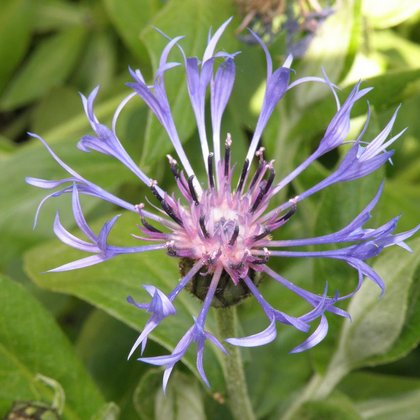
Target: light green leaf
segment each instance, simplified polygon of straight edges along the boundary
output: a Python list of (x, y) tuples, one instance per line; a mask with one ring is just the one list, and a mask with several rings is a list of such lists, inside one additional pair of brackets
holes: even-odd
[[(321, 25), (297, 69), (298, 77), (305, 76), (321, 75), (321, 69), (324, 69), (329, 78), (335, 83), (343, 79), (349, 70), (353, 62), (355, 55), (359, 48), (361, 37), (361, 0), (338, 0), (334, 6), (334, 13)], [(302, 108), (327, 95), (329, 93), (319, 83), (309, 83), (296, 91), (295, 97), (298, 105)]]
[[(25, 255), (25, 266), (30, 278), (43, 288), (76, 296), (101, 309), (138, 331), (142, 329), (150, 315), (126, 303), (127, 296), (133, 296), (136, 301), (149, 302), (149, 296), (141, 286), (151, 284), (167, 293), (174, 288), (179, 278), (177, 260), (169, 257), (162, 251), (155, 251), (151, 254), (125, 255), (95, 266), (69, 272), (44, 274), (42, 272), (86, 255), (58, 243), (58, 239), (34, 248)], [(150, 337), (167, 349), (172, 350), (191, 325), (201, 306), (197, 299), (184, 292), (177, 297), (175, 305), (177, 309), (176, 315), (165, 319), (153, 332)], [(112, 233), (109, 243), (120, 246), (138, 245), (138, 241), (131, 238), (131, 234), (137, 233), (138, 216), (131, 214), (124, 214), (119, 220)], [(210, 382), (215, 389), (223, 388), (223, 382), (220, 361), (220, 351), (208, 344), (205, 353), (205, 366), (212, 366), (207, 371)], [(183, 358), (183, 362), (198, 376), (195, 366), (195, 355), (192, 351)], [(213, 317), (209, 314), (207, 328), (214, 331)], [(96, 231), (104, 222), (91, 224)], [(133, 343), (127, 342), (127, 353)]]
[(11, 110), (24, 105), (39, 98), (51, 88), (59, 85), (67, 78), (74, 67), (77, 59), (81, 50), (84, 46), (85, 32), (84, 28), (77, 27), (77, 28), (64, 30), (56, 35), (50, 37), (38, 45), (26, 63), (13, 79), (0, 101), (0, 108), (3, 110)]
[(120, 419), (120, 409), (115, 403), (111, 402), (104, 405), (91, 419), (92, 420), (116, 420)]
[(0, 22), (0, 93), (8, 81), (9, 77), (18, 64), (25, 53), (29, 44), (31, 27), (31, 17), (33, 6), (31, 0), (3, 0), (1, 5)]
[(45, 402), (50, 405), (52, 401), (51, 391), (40, 381), (35, 377), (39, 374), (59, 382), (65, 393), (64, 419), (86, 419), (95, 413), (104, 402), (99, 392), (75, 355), (70, 344), (47, 311), (20, 285), (4, 277), (0, 277), (0, 303), (2, 308), (0, 316), (0, 415), (4, 414), (16, 400)]
[(163, 393), (160, 379), (161, 371), (151, 370), (141, 380), (135, 392), (134, 401), (138, 413), (143, 420), (158, 420), (162, 419), (173, 420), (181, 420), (185, 419), (196, 420), (204, 420), (207, 418), (205, 414), (202, 393), (198, 382), (193, 378), (177, 371), (173, 375), (172, 380), (167, 389), (166, 394)]
[(375, 31), (372, 35), (372, 43), (375, 49), (386, 54), (391, 68), (396, 67), (402, 69), (407, 66), (414, 68), (418, 68), (420, 60), (420, 45), (409, 40), (399, 35), (394, 30), (384, 30), (382, 31)]
[(417, 0), (389, 0), (385, 1), (379, 0), (363, 0), (363, 14), (371, 25), (376, 28), (386, 28), (398, 25), (411, 17), (420, 10), (420, 2)]

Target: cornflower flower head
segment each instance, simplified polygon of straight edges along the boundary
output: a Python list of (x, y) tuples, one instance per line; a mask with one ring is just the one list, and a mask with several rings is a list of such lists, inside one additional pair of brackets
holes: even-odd
[[(132, 348), (129, 357), (139, 348), (142, 355), (149, 336), (165, 318), (176, 314), (175, 299), (185, 287), (203, 301), (202, 308), (170, 355), (151, 357), (139, 357), (140, 361), (165, 367), (164, 389), (174, 366), (194, 343), (197, 350), (197, 368), (204, 382), (208, 384), (203, 365), (204, 346), (208, 340), (225, 352), (224, 344), (204, 327), (210, 307), (228, 307), (251, 295), (258, 301), (267, 318), (267, 328), (249, 337), (230, 337), (225, 340), (232, 345), (250, 347), (263, 345), (275, 340), (278, 322), (308, 333), (313, 322), (317, 326), (305, 341), (291, 351), (300, 352), (315, 346), (326, 336), (328, 328), (326, 311), (347, 318), (348, 313), (336, 305), (353, 296), (365, 277), (375, 282), (382, 292), (384, 287), (383, 279), (365, 262), (389, 246), (398, 245), (410, 250), (404, 241), (418, 230), (419, 226), (407, 232), (394, 234), (398, 217), (374, 229), (364, 227), (381, 195), (382, 184), (374, 198), (349, 224), (336, 232), (306, 239), (274, 240), (271, 235), (292, 219), (302, 200), (335, 183), (351, 181), (366, 176), (385, 164), (394, 152), (386, 149), (404, 133), (402, 131), (388, 140), (398, 109), (387, 125), (372, 141), (363, 140), (369, 117), (361, 134), (353, 143), (336, 169), (328, 176), (298, 196), (291, 197), (284, 203), (269, 208), (270, 200), (283, 190), (315, 160), (343, 144), (350, 130), (350, 115), (353, 105), (371, 90), (356, 85), (344, 102), (340, 103), (333, 84), (325, 77), (307, 77), (290, 82), (292, 58), (288, 57), (282, 67), (274, 69), (268, 49), (257, 35), (251, 32), (261, 47), (266, 58), (267, 78), (262, 108), (246, 155), (234, 180), (234, 166), (231, 162), (232, 139), (228, 133), (221, 144), (221, 123), (235, 80), (235, 54), (217, 51), (217, 43), (231, 20), (227, 20), (209, 39), (202, 58), (188, 57), (180, 45), (181, 36), (170, 40), (163, 51), (152, 85), (146, 83), (140, 70), (130, 71), (133, 81), (127, 84), (132, 91), (117, 108), (110, 128), (99, 122), (93, 110), (98, 87), (87, 98), (82, 96), (83, 107), (94, 133), (81, 138), (78, 147), (83, 152), (97, 151), (117, 159), (134, 173), (140, 181), (148, 186), (156, 200), (156, 206), (127, 202), (86, 179), (61, 160), (43, 139), (36, 135), (59, 165), (69, 173), (68, 177), (58, 180), (27, 178), (28, 184), (53, 191), (42, 200), (36, 212), (35, 223), (40, 209), (47, 199), (67, 193), (72, 194), (72, 208), (76, 223), (86, 238), (81, 240), (63, 227), (58, 213), (54, 222), (54, 232), (63, 243), (92, 255), (63, 265), (49, 271), (66, 271), (98, 264), (122, 254), (166, 251), (169, 257), (178, 258), (182, 276), (168, 294), (152, 285), (143, 286), (151, 298), (149, 302), (139, 303), (129, 296), (128, 303), (150, 313), (150, 317)], [(259, 146), (264, 129), (275, 107), (289, 89), (306, 82), (324, 83), (331, 91), (336, 101), (337, 110), (314, 152), (284, 179), (276, 180), (274, 161), (265, 160), (264, 149)], [(164, 190), (137, 166), (119, 141), (116, 131), (117, 119), (124, 106), (135, 97), (140, 97), (155, 115), (168, 135), (178, 158), (167, 156), (178, 190), (172, 194)], [(329, 294), (327, 289), (321, 294), (310, 292), (289, 281), (270, 267), (270, 259), (278, 257), (322, 258), (340, 260), (355, 269), (358, 280), (353, 292), (345, 295)], [(180, 65), (184, 66), (189, 97), (195, 116), (206, 176), (205, 180), (198, 179), (181, 143), (172, 114), (165, 88), (165, 73)], [(108, 243), (108, 235), (118, 220), (117, 216), (106, 222), (98, 234), (92, 231), (84, 217), (79, 198), (80, 194), (97, 197), (138, 215), (142, 240), (150, 244), (133, 247), (114, 246)], [(258, 287), (262, 273), (307, 302), (309, 311), (299, 316), (292, 316), (272, 306), (263, 296)], [(205, 118), (206, 94), (210, 91), (211, 139), (207, 139), (207, 122)], [(168, 62), (169, 53), (176, 47), (182, 51), (183, 63)], [(298, 247), (323, 245), (323, 250), (314, 251), (293, 250)], [(325, 245), (335, 246), (325, 251)]]

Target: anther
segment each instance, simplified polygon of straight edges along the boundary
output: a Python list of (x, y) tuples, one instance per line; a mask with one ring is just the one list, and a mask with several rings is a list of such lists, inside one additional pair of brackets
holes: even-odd
[(155, 197), (156, 198), (161, 202), (163, 199), (159, 193), (156, 188), (157, 182), (156, 180), (151, 180), (150, 184), (150, 188), (152, 192)]
[(168, 216), (172, 218), (175, 222), (181, 226), (183, 226), (182, 220), (176, 215), (174, 210), (173, 209), (167, 202), (159, 193), (156, 188), (157, 182), (158, 181), (152, 180), (151, 183), (150, 188), (153, 194), (159, 201), (163, 210), (167, 213)]
[(228, 132), (227, 137), (225, 143), (225, 149), (224, 168), (224, 176), (227, 177), (229, 172), (230, 162), (230, 154), (231, 146), (232, 142), (230, 134)]
[(265, 148), (263, 147), (261, 147), (257, 150), (256, 155), (259, 159), (260, 162), (263, 162), (264, 160), (264, 154)]
[(210, 236), (206, 228), (205, 223), (205, 217), (203, 214), (199, 219), (199, 224), (202, 232), (205, 238), (209, 238)]
[(166, 156), (168, 159), (170, 166), (171, 171), (176, 179), (177, 179), (181, 176), (179, 174), (179, 170), (177, 167), (177, 161), (168, 154)]
[(236, 224), (234, 230), (234, 231), (231, 238), (229, 242), (229, 245), (232, 246), (234, 245), (238, 237), (239, 233), (239, 225)]
[(157, 233), (163, 233), (162, 231), (156, 228), (147, 222), (144, 216), (143, 211), (144, 205), (145, 204), (141, 203), (137, 205), (135, 205), (135, 210), (139, 213), (143, 226), (150, 231)]
[(250, 184), (249, 189), (250, 190), (253, 188), (257, 181), (262, 171), (265, 166), (265, 161), (261, 160), (263, 161), (260, 161), (259, 165), (255, 172)]
[(239, 192), (241, 192), (243, 187), (248, 170), (249, 166), (249, 161), (247, 158), (244, 163), (244, 164), (241, 175), (239, 181), (236, 191)]
[(269, 168), (270, 174), (268, 180), (260, 187), (260, 191), (252, 206), (249, 211), (250, 213), (254, 213), (260, 204), (265, 195), (267, 194), (274, 180), (275, 174), (274, 170), (271, 165), (267, 165), (268, 170)]
[(171, 256), (177, 256), (176, 250), (175, 247), (175, 243), (173, 240), (166, 243), (167, 251), (168, 255)]
[(213, 166), (213, 160), (214, 154), (212, 153), (211, 152), (208, 156), (208, 179), (210, 188), (214, 188), (214, 183)]
[(297, 207), (295, 202), (291, 200), (290, 201), (292, 202), (292, 206), (288, 212), (284, 215), (275, 221), (274, 223), (286, 222), (287, 221), (291, 218), (296, 211)]
[(198, 197), (193, 184), (194, 176), (195, 175), (191, 175), (188, 179), (188, 184), (190, 193), (193, 200), (195, 204), (195, 205), (199, 205)]
[(264, 254), (262, 258), (257, 258), (251, 261), (251, 264), (258, 265), (266, 264), (268, 262), (270, 254), (269, 250), (267, 248), (263, 248)]
[(262, 239), (272, 232), (265, 226), (264, 225), (262, 232), (257, 235), (253, 236), (252, 239), (254, 241), (260, 241), (258, 240)]

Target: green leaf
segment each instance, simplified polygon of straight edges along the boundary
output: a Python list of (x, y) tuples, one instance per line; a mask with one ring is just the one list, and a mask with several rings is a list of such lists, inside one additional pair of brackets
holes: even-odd
[(393, 375), (379, 374), (371, 370), (369, 371), (358, 371), (350, 373), (340, 384), (338, 389), (347, 395), (357, 404), (376, 399), (384, 400), (400, 395), (408, 394), (414, 391), (416, 392), (420, 391), (420, 379)]
[(372, 35), (372, 43), (375, 49), (386, 54), (389, 66), (398, 67), (402, 69), (407, 65), (413, 68), (418, 68), (420, 60), (420, 46), (416, 43), (406, 39), (392, 30), (384, 30), (382, 31), (375, 31)]
[[(383, 178), (384, 171), (380, 170), (370, 176), (362, 179), (344, 184), (330, 186), (319, 195), (320, 203), (315, 224), (314, 236), (319, 236), (338, 231), (352, 221), (368, 204), (374, 197)], [(357, 284), (358, 279), (356, 270), (348, 266), (345, 262), (320, 258), (314, 260), (314, 281), (316, 285), (316, 290), (321, 291), (327, 282), (330, 294), (337, 290), (341, 296), (352, 292)], [(316, 347), (312, 352), (318, 369), (323, 370), (328, 363), (333, 349), (337, 344), (337, 335), (343, 323), (343, 319), (336, 316), (328, 317), (329, 325), (329, 333), (321, 346)], [(377, 221), (381, 210), (381, 200), (372, 213)], [(374, 222), (369, 222), (369, 227), (379, 225)], [(344, 246), (342, 244), (334, 247), (338, 248)]]
[(117, 420), (121, 418), (120, 415), (120, 409), (115, 403), (111, 402), (104, 405), (91, 419), (92, 420)]
[(78, 3), (69, 2), (65, 0), (39, 0), (34, 11), (33, 20), (34, 24), (34, 28), (38, 31), (46, 32), (56, 30), (60, 30), (71, 27), (82, 26), (88, 22), (93, 20), (91, 13), (85, 5)]
[[(339, 0), (334, 7), (334, 13), (323, 23), (309, 47), (297, 69), (298, 77), (319, 75), (321, 70), (324, 69), (329, 78), (335, 83), (343, 79), (347, 73), (349, 71), (359, 47), (361, 38), (361, 0), (350, 0), (352, 1)], [(328, 94), (323, 85), (316, 83), (309, 83), (295, 91), (296, 103), (301, 107), (320, 99)]]
[(0, 316), (0, 415), (10, 408), (13, 401), (19, 400), (28, 401), (38, 401), (50, 404), (52, 400), (51, 392), (43, 383), (35, 379), (38, 373), (59, 382), (65, 393), (64, 419), (87, 419), (99, 409), (104, 402), (99, 392), (77, 358), (70, 344), (47, 311), (22, 287), (16, 283), (4, 277), (0, 277), (0, 302), (2, 309)]
[(340, 390), (344, 391), (355, 401), (354, 404), (364, 419), (385, 420), (396, 420), (400, 419), (403, 412), (404, 419), (417, 420), (420, 407), (420, 381), (417, 379), (406, 378), (388, 375), (382, 375), (371, 372), (351, 373), (340, 385)]
[(92, 89), (99, 85), (103, 88), (109, 87), (115, 74), (117, 62), (117, 46), (116, 40), (110, 33), (103, 31), (98, 31), (91, 34), (84, 48), (83, 55), (79, 63), (75, 77), (75, 82), (82, 92), (94, 90)]
[(163, 393), (160, 380), (161, 372), (154, 370), (150, 370), (139, 383), (134, 396), (134, 402), (140, 417), (145, 420), (157, 420), (161, 419), (176, 420), (190, 419), (191, 420), (205, 420), (206, 416), (204, 411), (203, 396), (198, 382), (193, 378), (179, 372), (175, 372), (165, 394)]
[(418, 319), (418, 311), (412, 303), (418, 304), (418, 271), (420, 248), (420, 240), (416, 239), (410, 243), (414, 253), (406, 253), (397, 247), (384, 253), (376, 262), (373, 268), (384, 280), (386, 289), (383, 297), (379, 298), (378, 286), (366, 278), (361, 288), (352, 300), (348, 308), (352, 322), (345, 322), (341, 334), (338, 348), (333, 356), (323, 379), (323, 385), (318, 388), (317, 392), (321, 395), (327, 395), (340, 380), (351, 370), (365, 366), (375, 365), (395, 358), (395, 354), (400, 355), (406, 354), (414, 345), (420, 341), (420, 333), (409, 325)]
[(74, 67), (84, 44), (86, 33), (83, 28), (78, 27), (73, 29), (66, 29), (59, 33), (48, 38), (44, 41), (40, 43), (31, 55), (26, 63), (13, 79), (0, 101), (0, 108), (5, 111), (14, 109), (27, 104), (37, 99), (46, 93), (51, 88), (59, 85), (67, 78)]
[(29, 44), (31, 27), (32, 2), (29, 0), (3, 0), (1, 5), (0, 22), (0, 93), (8, 81), (8, 79), (24, 55)]
[[(126, 361), (129, 348), (129, 344), (135, 341), (137, 334), (134, 330), (100, 310), (93, 310), (85, 322), (76, 342), (76, 351), (84, 364), (88, 368), (96, 383), (107, 400), (115, 401), (118, 405), (120, 410), (120, 418), (132, 418), (134, 413), (133, 398), (133, 391), (141, 377), (149, 366), (134, 359)], [(159, 383), (160, 388), (162, 383), (162, 374), (160, 370)]]
[[(31, 118), (30, 131), (34, 133), (45, 133), (52, 129), (55, 127), (65, 124), (70, 120), (81, 114), (82, 108), (80, 97), (76, 91), (72, 88), (66, 87), (58, 87), (53, 89), (45, 95), (33, 109), (30, 116)], [(86, 117), (85, 119), (87, 124), (88, 124)]]
[[(394, 249), (383, 256), (374, 264), (374, 268), (385, 281), (386, 289), (384, 296), (378, 301), (377, 287), (371, 282), (365, 282), (360, 291), (352, 300), (349, 309), (353, 321), (343, 329), (340, 346), (345, 353), (347, 363), (354, 367), (378, 364), (378, 357), (386, 361), (386, 354), (393, 349), (398, 342), (407, 319), (409, 303), (418, 281), (416, 269), (419, 264), (418, 256), (420, 255), (420, 239), (409, 242), (415, 254), (405, 253), (400, 249)], [(418, 339), (420, 339), (420, 333), (417, 333)]]
[[(231, 4), (226, 0), (215, 0), (210, 2), (205, 0), (173, 0), (165, 5), (152, 21), (152, 25), (158, 28), (171, 37), (182, 35), (186, 36), (181, 42), (183, 48), (187, 55), (201, 57), (207, 44), (208, 31), (211, 27), (216, 28), (231, 15)], [(181, 141), (187, 140), (193, 133), (196, 127), (196, 123), (191, 107), (185, 82), (185, 71), (181, 68), (175, 68), (165, 74), (166, 89), (172, 109), (172, 113)], [(140, 166), (147, 170), (155, 161), (173, 148), (165, 131), (151, 112), (144, 142)], [(146, 45), (150, 55), (155, 70), (158, 65), (160, 54), (168, 40), (152, 28), (148, 28), (141, 34), (141, 38)], [(182, 55), (174, 49), (175, 61), (183, 62)], [(226, 32), (224, 39), (229, 38), (232, 28)], [(220, 44), (226, 48), (226, 41)]]
[(112, 23), (124, 42), (140, 63), (144, 64), (148, 64), (148, 54), (146, 49), (140, 38), (140, 34), (145, 28), (149, 26), (151, 21), (160, 7), (160, 2), (156, 0), (127, 0), (123, 1), (115, 0), (103, 0), (103, 2), (109, 18)]
[[(44, 274), (42, 272), (83, 256), (78, 252), (58, 243), (58, 239), (34, 248), (25, 255), (25, 267), (30, 277), (40, 286), (51, 290), (76, 296), (101, 309), (138, 331), (142, 329), (150, 315), (146, 312), (138, 309), (126, 302), (127, 296), (132, 295), (136, 301), (148, 302), (150, 298), (140, 285), (151, 284), (166, 292), (173, 289), (179, 278), (177, 261), (161, 251), (153, 252), (153, 254), (125, 255), (95, 266), (69, 272)], [(151, 338), (167, 349), (172, 350), (191, 325), (193, 316), (197, 316), (201, 302), (186, 293), (181, 293), (176, 300), (177, 312), (175, 316), (167, 318), (151, 333)], [(138, 215), (124, 214), (117, 223), (108, 242), (120, 246), (139, 245), (130, 235), (137, 232)], [(210, 382), (215, 389), (223, 389), (223, 380), (220, 362), (220, 351), (208, 344), (205, 353), (205, 366), (210, 367), (207, 371)], [(183, 358), (183, 362), (198, 376), (195, 366), (195, 355), (192, 351)], [(215, 329), (213, 317), (209, 314), (207, 328), (211, 331)], [(94, 230), (102, 226), (103, 222), (92, 224)], [(127, 352), (133, 343), (127, 342)]]
[(320, 419), (337, 420), (358, 420), (362, 419), (356, 408), (349, 399), (344, 396), (339, 394), (336, 394), (324, 400), (311, 401), (304, 403), (290, 419), (291, 420), (316, 420)]
[(376, 28), (386, 28), (398, 25), (411, 17), (420, 10), (420, 3), (416, 0), (389, 0), (385, 1), (379, 0), (363, 0), (363, 14), (368, 20), (369, 24)]

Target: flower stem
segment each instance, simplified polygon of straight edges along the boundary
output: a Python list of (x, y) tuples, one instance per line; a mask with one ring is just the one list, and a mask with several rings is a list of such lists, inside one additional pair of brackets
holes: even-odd
[[(229, 404), (232, 414), (235, 420), (254, 420), (256, 419), (249, 396), (244, 372), (240, 348), (226, 343), (226, 348), (229, 353), (224, 356), (224, 374), (227, 388)], [(235, 337), (237, 334), (237, 319), (236, 306), (232, 306), (225, 308), (217, 308), (216, 315), (220, 337)]]

